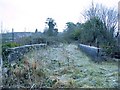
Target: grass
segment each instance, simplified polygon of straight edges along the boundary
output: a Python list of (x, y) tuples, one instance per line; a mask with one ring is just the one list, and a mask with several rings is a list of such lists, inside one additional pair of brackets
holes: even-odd
[[(24, 79), (26, 78), (22, 76), (20, 77), (19, 75), (17, 76), (12, 75), (13, 80), (9, 80), (13, 83), (11, 86), (14, 86), (14, 77), (19, 77), (19, 79), (16, 79), (19, 87), (23, 86), (24, 87), (31, 87), (29, 88), (36, 87), (42, 87), (65, 88), (69, 87), (74, 88), (74, 87), (81, 88), (112, 88), (117, 87), (118, 83), (118, 70), (117, 72), (118, 66), (116, 62), (108, 62), (96, 63), (92, 62), (92, 60), (77, 48), (77, 45), (73, 44), (60, 44), (59, 46), (55, 47), (48, 46), (46, 49), (42, 49), (31, 52), (28, 53), (22, 61), (18, 64), (22, 65), (18, 67), (22, 68), (21, 71), (28, 79)], [(26, 70), (27, 71), (22, 71), (24, 67)], [(22, 82), (21, 84), (19, 80), (23, 81)], [(29, 65), (27, 68), (27, 64), (29, 63)], [(27, 74), (23, 73), (26, 72), (27, 72)], [(6, 84), (6, 86), (9, 86), (9, 85)], [(9, 78), (5, 79), (8, 80), (8, 79)], [(15, 70), (14, 68), (13, 71)], [(26, 60), (26, 64), (25, 62)]]

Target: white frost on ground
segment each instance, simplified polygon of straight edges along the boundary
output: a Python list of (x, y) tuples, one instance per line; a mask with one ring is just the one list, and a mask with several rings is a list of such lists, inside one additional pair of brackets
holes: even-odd
[[(38, 62), (36, 63), (40, 65), (37, 67), (41, 67), (42, 69), (46, 69), (47, 71), (46, 73), (50, 80), (57, 80), (57, 82), (51, 86), (54, 87), (60, 87), (65, 85), (65, 86), (70, 88), (71, 87), (75, 87), (90, 88), (88, 87), (107, 88), (117, 86), (118, 74), (116, 70), (118, 69), (118, 65), (116, 63), (104, 62), (100, 64), (94, 63), (90, 58), (80, 51), (80, 49), (76, 46), (78, 45), (72, 44), (62, 44), (57, 47), (53, 47), (49, 46), (44, 49), (36, 50), (32, 51), (34, 52), (28, 52), (30, 53), (26, 54), (27, 60), (29, 60), (29, 63), (33, 63), (31, 62), (36, 61)], [(41, 78), (37, 78), (38, 81)]]
[[(95, 63), (88, 57), (78, 49), (77, 45), (72, 44), (66, 45), (68, 44), (61, 44), (60, 46), (53, 48), (55, 47), (47, 47), (47, 48), (45, 51), (44, 49), (33, 52), (31, 57), (36, 58), (38, 60), (42, 60), (44, 63), (46, 69), (47, 67), (50, 72), (51, 77), (56, 77), (61, 81), (65, 81), (63, 80), (64, 78), (66, 82), (70, 80), (74, 81), (75, 82), (81, 86), (84, 87), (107, 87), (107, 84), (109, 88), (114, 86), (114, 84), (117, 85), (117, 72), (114, 74), (108, 77), (105, 76), (110, 73), (112, 73), (110, 72), (118, 69), (118, 68), (117, 64), (113, 63), (104, 62), (100, 64)], [(61, 66), (58, 65), (59, 62)], [(74, 77), (78, 79), (71, 78)], [(91, 47), (91, 48), (95, 48), (96, 49), (95, 47)], [(105, 82), (108, 82), (108, 84), (107, 83)], [(113, 86), (111, 85), (113, 84)], [(40, 59), (41, 58), (43, 59)]]

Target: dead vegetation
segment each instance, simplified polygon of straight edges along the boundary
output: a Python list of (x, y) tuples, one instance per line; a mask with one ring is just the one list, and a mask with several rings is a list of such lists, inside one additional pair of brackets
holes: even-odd
[(3, 73), (3, 85), (4, 87), (8, 87), (27, 88), (25, 87), (32, 88), (41, 88), (39, 87), (48, 88), (112, 88), (117, 87), (118, 83), (118, 73), (117, 69), (118, 69), (117, 63), (113, 62), (103, 62), (99, 64), (92, 62), (90, 58), (88, 57), (78, 49), (76, 45), (72, 44), (60, 44), (60, 45), (56, 47), (51, 46), (46, 47), (46, 49), (36, 50), (28, 53), (24, 58), (24, 59), (16, 63), (12, 64), (13, 65), (5, 68), (9, 69), (7, 71), (7, 73)]

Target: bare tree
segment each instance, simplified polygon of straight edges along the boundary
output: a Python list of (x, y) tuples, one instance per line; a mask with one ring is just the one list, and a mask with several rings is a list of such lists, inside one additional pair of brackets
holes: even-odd
[(87, 10), (85, 10), (84, 17), (88, 20), (90, 20), (92, 18), (97, 17), (102, 20), (102, 21), (105, 25), (107, 30), (111, 31), (111, 28), (114, 33), (114, 29), (115, 30), (117, 26), (117, 23), (118, 19), (117, 21), (118, 14), (117, 10), (116, 10), (113, 8), (108, 8), (104, 6), (101, 4), (94, 4), (93, 1), (89, 9)]

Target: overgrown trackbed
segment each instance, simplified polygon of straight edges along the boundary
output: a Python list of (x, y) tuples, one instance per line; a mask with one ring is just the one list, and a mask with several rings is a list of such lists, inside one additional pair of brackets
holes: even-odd
[(92, 62), (90, 58), (88, 57), (77, 48), (77, 45), (71, 44), (62, 44), (57, 47), (47, 47), (47, 49), (37, 50), (39, 51), (34, 51), (30, 53), (28, 53), (27, 58), (31, 59), (30, 60), (30, 61), (37, 60), (39, 63), (39, 60), (42, 64), (42, 68), (44, 68), (48, 71), (46, 73), (50, 80), (56, 80), (56, 82), (51, 86), (54, 87), (91, 87), (115, 87), (117, 86), (118, 78), (118, 70), (117, 72), (118, 67), (117, 63), (109, 62), (104, 62), (100, 64), (99, 64)]
[(4, 87), (31, 87), (29, 88), (39, 87), (37, 88), (44, 87), (63, 88), (95, 88), (110, 88), (117, 87), (118, 85), (118, 67), (117, 63), (113, 62), (103, 62), (99, 64), (97, 63), (92, 62), (92, 60), (88, 57), (79, 49), (78, 49), (77, 45), (73, 44), (61, 44), (57, 46), (49, 46), (45, 48), (42, 48), (38, 50), (34, 50), (31, 52), (27, 53), (23, 59), (15, 64), (14, 66), (8, 67), (9, 72), (7, 76), (5, 72), (5, 74), (3, 77), (3, 83)]

